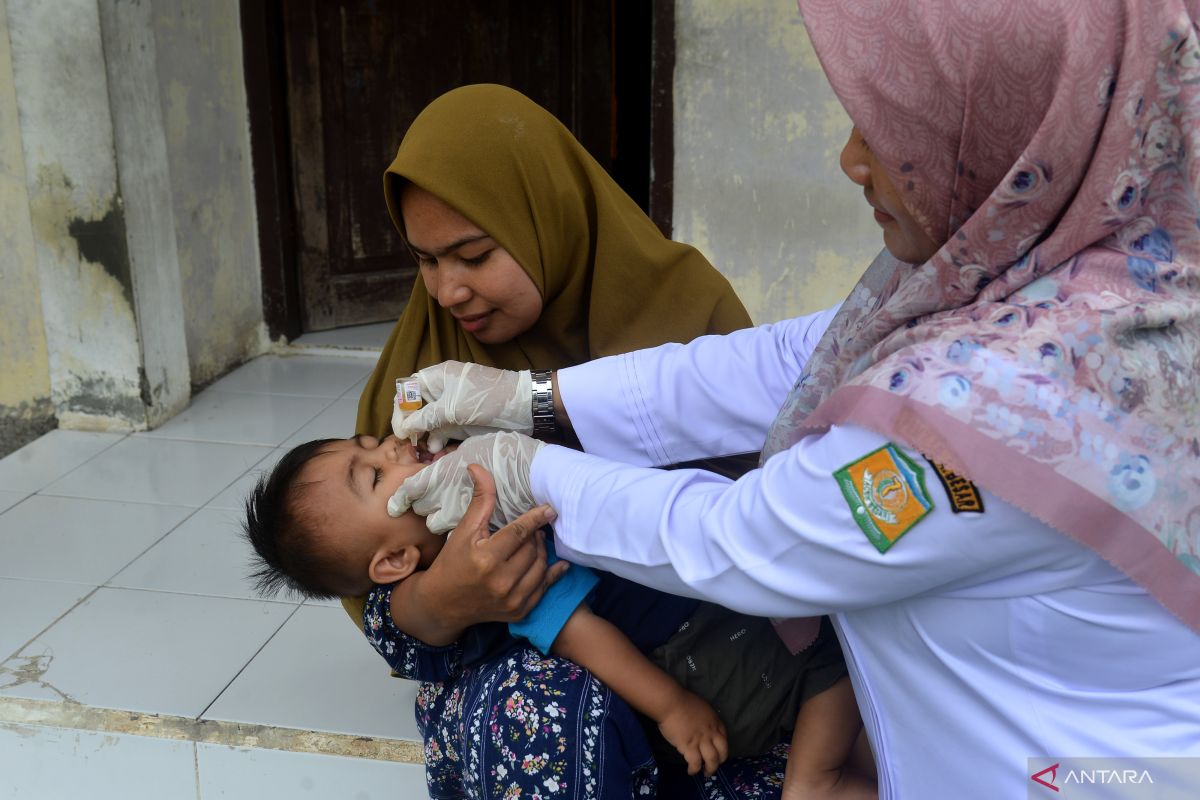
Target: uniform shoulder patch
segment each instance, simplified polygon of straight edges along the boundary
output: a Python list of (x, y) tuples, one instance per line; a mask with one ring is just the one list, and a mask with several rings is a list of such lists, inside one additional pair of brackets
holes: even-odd
[(981, 494), (977, 486), (969, 480), (947, 469), (942, 465), (926, 457), (926, 461), (931, 465), (944, 488), (950, 501), (951, 509), (954, 513), (983, 513), (985, 509)]
[(834, 476), (849, 506), (856, 523), (879, 552), (884, 553), (904, 534), (929, 513), (933, 505), (925, 486), (923, 469), (891, 442), (836, 471)]

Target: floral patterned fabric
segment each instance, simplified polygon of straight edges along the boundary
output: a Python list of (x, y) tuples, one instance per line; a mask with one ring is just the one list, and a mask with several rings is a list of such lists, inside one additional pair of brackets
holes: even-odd
[(516, 640), (477, 660), (464, 659), (462, 644), (431, 648), (396, 629), (390, 617), (391, 586), (380, 586), (368, 595), (364, 623), (365, 635), (398, 676), (421, 681), (416, 704), (417, 723), (423, 737), (430, 798), (577, 800), (584, 798), (693, 798), (707, 800), (769, 800), (780, 796), (787, 754), (786, 743), (763, 756), (729, 761), (711, 778), (692, 778), (682, 773), (659, 771), (637, 717), (624, 702), (582, 668), (566, 660), (544, 655)]
[(883, 256), (872, 265), (840, 310), (770, 431), (765, 457), (833, 424), (854, 423), (905, 442), (1091, 548), (1136, 580), (1193, 629), (1200, 631), (1200, 162), (1200, 5), (1194, 0), (1050, 0), (1006, 4), (989, 0), (798, 0), (804, 20), (832, 86), (916, 219), (942, 247), (928, 262), (911, 266)]

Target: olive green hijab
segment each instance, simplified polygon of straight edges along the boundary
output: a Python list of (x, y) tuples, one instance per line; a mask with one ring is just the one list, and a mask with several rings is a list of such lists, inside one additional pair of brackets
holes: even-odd
[(389, 433), (395, 379), (448, 359), (512, 369), (552, 369), (668, 342), (686, 342), (703, 334), (724, 333), (751, 325), (750, 318), (726, 279), (693, 247), (668, 240), (555, 117), (522, 94), (503, 86), (482, 84), (456, 88), (430, 103), (412, 123), (384, 177), (384, 195), (393, 221), (403, 236), (399, 191), (410, 181), (441, 199), (494, 238), (529, 275), (543, 297), (543, 312), (532, 328), (508, 343), (484, 345), (462, 329), (417, 280), (405, 311), (390, 336), (360, 399), (356, 432), (379, 436)]

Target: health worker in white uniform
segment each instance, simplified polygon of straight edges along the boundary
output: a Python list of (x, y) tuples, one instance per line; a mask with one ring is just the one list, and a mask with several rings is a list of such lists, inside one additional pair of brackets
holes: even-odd
[[(1018, 797), (1065, 779), (1049, 767), (1070, 758), (1200, 756), (1200, 126), (1200, 53), (1196, 1), (1048, 0), (1034, 4), (963, 0), (899, 0), (864, 8), (837, 0), (800, 0), (803, 18), (824, 69), (855, 125), (840, 162), (873, 208), (887, 249), (837, 309), (771, 325), (603, 359), (543, 376), (447, 363), (417, 373), (429, 405), (406, 421), (412, 434), (432, 432), (431, 441), (478, 434), (400, 487), (388, 511), (417, 510), (435, 530), (464, 525), (475, 478), (485, 486), (467, 514), (528, 526), (530, 507), (549, 505), (558, 555), (665, 590), (773, 618), (833, 618), (879, 770), (880, 797)], [(763, 465), (736, 481), (699, 470), (658, 470), (655, 466), (761, 449)], [(586, 453), (530, 437), (555, 423), (571, 427)]]

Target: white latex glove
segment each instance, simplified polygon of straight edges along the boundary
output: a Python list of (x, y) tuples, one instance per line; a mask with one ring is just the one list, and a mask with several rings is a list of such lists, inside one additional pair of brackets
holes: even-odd
[(497, 501), (490, 520), (493, 529), (502, 527), (536, 506), (530, 486), (530, 471), (532, 460), (545, 443), (516, 432), (495, 432), (468, 438), (455, 450), (404, 481), (388, 502), (388, 515), (398, 517), (410, 508), (419, 515), (426, 517), (426, 526), (436, 534), (455, 529), (472, 499), (474, 483), (466, 467), (471, 464), (480, 464), (492, 474), (496, 487)]
[(422, 396), (426, 403), (421, 409), (405, 416), (395, 431), (398, 438), (410, 438), (429, 433), (425, 446), (431, 454), (439, 452), (450, 439), (464, 440), (471, 436), (497, 431), (516, 431), (527, 435), (533, 432), (531, 371), (502, 370), (477, 364), (447, 361), (418, 371), (414, 376), (420, 383)]

